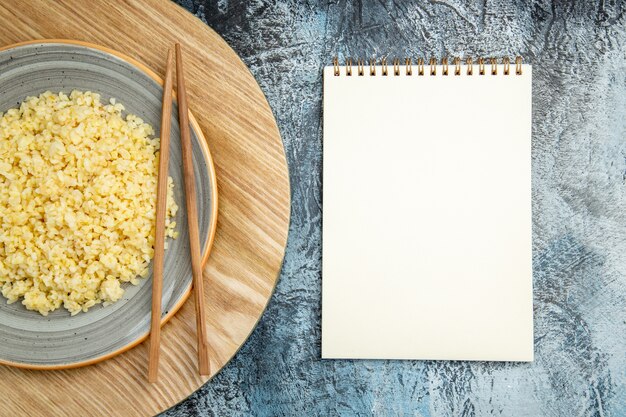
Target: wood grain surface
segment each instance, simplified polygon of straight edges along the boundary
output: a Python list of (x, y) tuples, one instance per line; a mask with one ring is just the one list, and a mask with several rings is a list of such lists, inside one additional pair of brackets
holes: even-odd
[[(171, 2), (158, 0), (130, 1), (23, 0), (0, 3), (0, 45), (45, 38), (62, 38), (88, 41), (118, 50), (140, 61), (162, 76), (165, 70), (164, 56), (174, 42), (180, 42), (185, 52), (185, 73), (189, 105), (198, 120), (213, 155), (219, 188), (219, 220), (212, 253), (203, 270), (205, 286), (204, 290), (211, 373), (215, 374), (229, 361), (250, 334), (269, 300), (281, 267), (288, 231), (290, 207), (289, 180), (282, 142), (269, 105), (246, 66), (219, 36), (200, 21)], [(183, 400), (211, 377), (198, 375), (196, 361), (195, 324), (193, 302), (187, 302), (162, 330), (159, 382), (150, 385), (145, 378), (148, 359), (148, 342), (109, 360), (83, 368), (55, 371), (39, 371), (0, 367), (0, 389), (11, 394), (4, 397), (0, 415), (58, 416), (89, 415), (153, 415)]]

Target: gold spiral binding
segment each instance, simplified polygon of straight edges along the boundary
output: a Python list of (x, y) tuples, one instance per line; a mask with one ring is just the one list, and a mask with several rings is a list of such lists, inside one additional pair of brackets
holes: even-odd
[(424, 74), (424, 61), (422, 58), (418, 58), (417, 62), (418, 70), (418, 74), (419, 76), (423, 76)]
[(510, 60), (508, 57), (504, 57), (503, 60), (503, 74), (505, 75), (509, 75), (510, 69)]
[[(480, 57), (475, 61), (470, 57), (466, 57), (464, 62), (466, 67), (466, 74), (470, 76), (474, 74), (474, 64), (478, 65), (478, 74), (482, 76), (486, 74), (486, 65), (490, 65), (490, 75), (498, 75), (499, 67), (498, 58), (486, 58)], [(463, 61), (458, 57), (453, 57), (452, 62), (455, 76), (461, 76)], [(365, 59), (359, 58), (355, 60), (356, 62), (357, 72), (358, 76), (364, 76), (367, 63)], [(502, 63), (503, 67), (501, 72), (505, 75), (511, 75), (511, 59), (508, 57), (502, 57)], [(449, 59), (445, 57), (440, 60), (441, 66), (441, 75), (445, 76), (449, 75), (450, 68)], [(401, 62), (400, 58), (394, 58), (392, 62), (393, 68), (393, 76), (401, 76)], [(429, 74), (436, 77), (438, 63), (437, 59), (433, 57), (429, 59)], [(423, 58), (416, 59), (417, 75), (421, 76), (425, 76), (425, 62)], [(411, 58), (404, 58), (405, 71), (404, 75), (409, 76), (413, 75), (413, 66)], [(345, 63), (345, 76), (352, 76), (353, 68), (353, 58), (346, 58)], [(334, 76), (341, 76), (341, 70), (338, 58), (336, 55), (332, 60), (333, 70)], [(523, 68), (521, 55), (515, 58), (515, 75), (522, 75)], [(369, 59), (369, 75), (373, 76), (377, 75), (376, 59)], [(381, 71), (383, 76), (387, 76), (389, 73), (387, 58), (381, 58)]]
[(461, 73), (461, 61), (459, 57), (455, 57), (453, 61), (453, 63), (455, 66), (455, 70), (454, 74), (455, 76), (459, 76)]
[(400, 74), (400, 60), (397, 58), (396, 57), (393, 61), (394, 74), (395, 76), (399, 76)]
[(515, 61), (516, 63), (516, 74), (518, 75), (522, 75), (522, 58), (521, 56), (517, 56)]

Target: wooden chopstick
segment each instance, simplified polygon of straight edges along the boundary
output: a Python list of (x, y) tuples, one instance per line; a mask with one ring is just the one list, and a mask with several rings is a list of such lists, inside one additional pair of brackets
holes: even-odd
[(192, 147), (190, 135), (187, 98), (184, 79), (182, 54), (180, 44), (175, 43), (176, 57), (177, 89), (183, 168), (189, 234), (193, 281), (193, 288), (195, 296), (195, 305), (197, 336), (198, 365), (200, 375), (209, 375), (210, 371), (208, 352), (208, 346), (204, 310), (204, 296), (200, 244), (196, 203), (195, 180), (192, 155)]
[(151, 320), (148, 378), (148, 382), (156, 382), (158, 377), (160, 345), (161, 311), (165, 236), (165, 224), (167, 208), (167, 192), (170, 136), (171, 125), (173, 56), (171, 48), (167, 56), (166, 72), (162, 100), (162, 114), (160, 136), (160, 150), (158, 174), (156, 212), (156, 227), (154, 249), (153, 280)]

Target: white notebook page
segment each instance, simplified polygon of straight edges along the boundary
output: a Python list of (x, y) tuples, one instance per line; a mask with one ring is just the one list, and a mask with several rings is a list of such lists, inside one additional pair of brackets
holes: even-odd
[(372, 77), (366, 65), (364, 76), (358, 76), (356, 65), (348, 77), (343, 66), (338, 77), (329, 66), (324, 71), (322, 341), (322, 358), (415, 359), (533, 361), (532, 261), (531, 254), (531, 66), (524, 64), (522, 75), (516, 75), (514, 65), (506, 76), (500, 64), (497, 75), (490, 75), (491, 65), (486, 65), (485, 75), (479, 75), (476, 64), (470, 77), (464, 65), (458, 77), (450, 64), (448, 77), (441, 75), (441, 66), (437, 66), (437, 75), (430, 76), (428, 64), (422, 77), (415, 66), (410, 77), (402, 65), (401, 74), (382, 76), (380, 66)]

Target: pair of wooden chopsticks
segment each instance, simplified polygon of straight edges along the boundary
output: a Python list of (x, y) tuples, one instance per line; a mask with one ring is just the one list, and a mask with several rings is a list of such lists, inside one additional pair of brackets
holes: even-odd
[[(177, 87), (185, 195), (188, 221), (196, 317), (198, 362), (200, 375), (208, 375), (210, 371), (205, 320), (204, 316), (202, 267), (197, 215), (195, 184), (192, 155), (192, 147), (190, 135), (187, 98), (184, 79), (182, 55), (180, 44), (175, 43), (176, 59)], [(156, 230), (153, 275), (152, 310), (150, 340), (148, 378), (149, 382), (156, 382), (158, 375), (160, 344), (161, 310), (165, 231), (170, 132), (171, 125), (173, 56), (171, 48), (168, 52), (163, 95), (160, 148), (160, 156), (158, 174), (156, 214)]]

